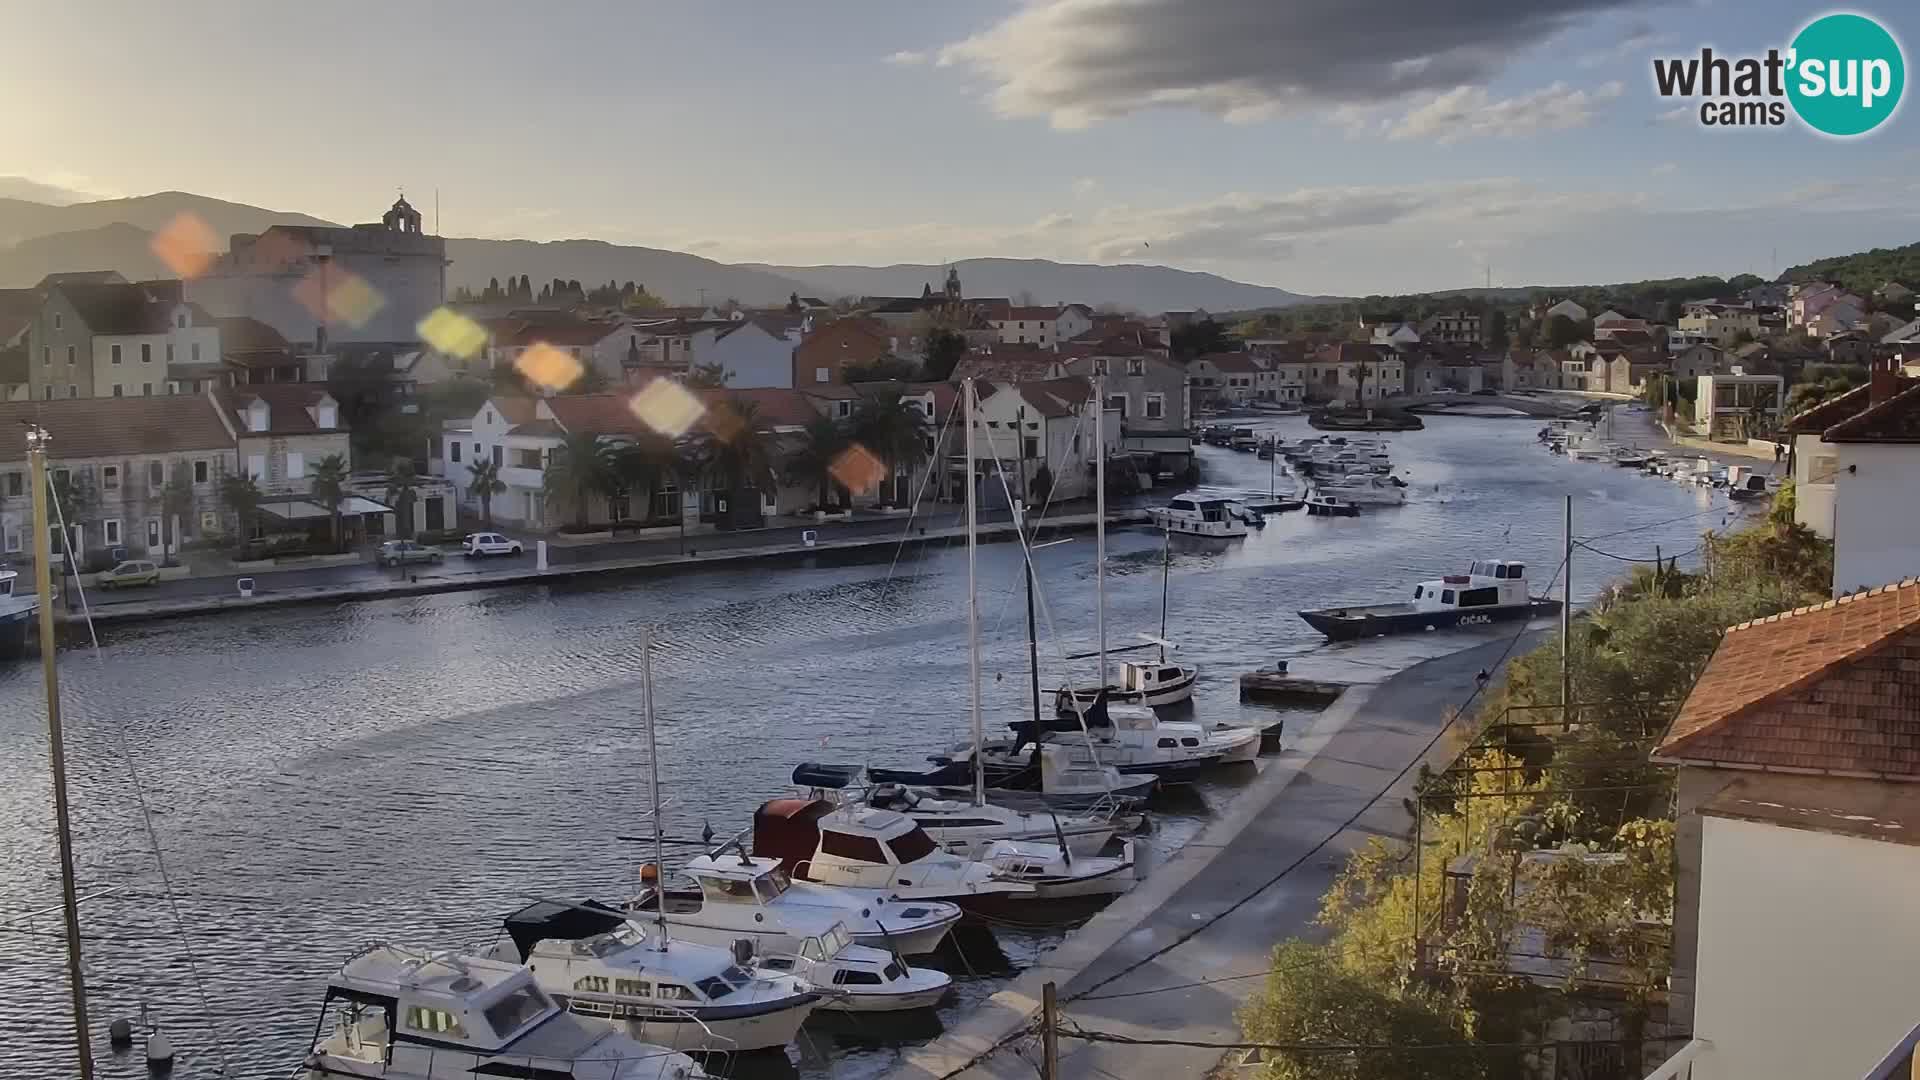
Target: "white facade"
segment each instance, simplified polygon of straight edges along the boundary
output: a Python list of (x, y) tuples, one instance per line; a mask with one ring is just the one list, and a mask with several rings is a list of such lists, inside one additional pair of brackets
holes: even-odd
[[(1091, 410), (1084, 409), (1078, 414), (1048, 417), (1021, 395), (1019, 385), (1004, 386), (978, 404), (974, 420), (974, 460), (987, 470), (996, 457), (1009, 471), (1008, 481), (1017, 499), (1021, 489), (1012, 467), (1018, 461), (1030, 484), (1041, 463), (1045, 462), (1054, 480), (1053, 499), (1069, 499), (1092, 495), (1093, 490), (1087, 467), (1095, 461), (1095, 420)], [(1119, 408), (1106, 409), (1103, 434), (1109, 455), (1118, 453), (1124, 418)], [(962, 432), (950, 448), (963, 454)]]
[(1029, 344), (1044, 348), (1055, 348), (1060, 342), (1072, 340), (1092, 329), (1091, 313), (1083, 305), (1069, 304), (1058, 308), (1013, 307), (1007, 313), (1009, 317), (990, 320), (1002, 344)]
[(169, 394), (168, 363), (218, 363), (222, 357), (218, 326), (194, 326), (190, 308), (183, 303), (174, 307), (166, 333), (94, 336), (92, 357), (94, 397), (155, 396)]
[(793, 351), (796, 341), (783, 336), (776, 336), (755, 322), (744, 320), (725, 328), (703, 328), (692, 336), (692, 353), (695, 363), (702, 365), (718, 364), (727, 371), (726, 387), (739, 389), (768, 388), (791, 388), (793, 379)]
[(1835, 543), (1834, 592), (1836, 596), (1858, 589), (1894, 583), (1920, 573), (1920, 480), (1920, 445), (1883, 443), (1816, 444), (1827, 454), (1833, 454), (1832, 522), (1831, 535)]
[(442, 473), (453, 487), (457, 503), (478, 513), (481, 501), (471, 493), (471, 463), (480, 460), (493, 461), (498, 467), (499, 480), (508, 485), (508, 491), (494, 494), (491, 509), (495, 523), (528, 524), (529, 520), (525, 513), (531, 505), (529, 496), (543, 491), (544, 473), (515, 468), (509, 461), (507, 432), (516, 425), (490, 400), (476, 412), (470, 423), (461, 428), (444, 431), (441, 436), (441, 454), (431, 462), (429, 471)]
[(1692, 1063), (1692, 1080), (1805, 1080), (1812, 1077), (1864, 1076), (1920, 1019), (1920, 964), (1920, 920), (1914, 917), (1914, 897), (1920, 896), (1920, 850), (1904, 844), (1708, 816), (1703, 823), (1694, 1034), (1707, 1043)]
[[(1696, 377), (1695, 424), (1698, 430), (1710, 438), (1721, 437), (1721, 429), (1732, 423), (1744, 423), (1757, 408), (1769, 430), (1778, 423), (1785, 397), (1784, 377), (1775, 375), (1721, 374), (1701, 374)], [(1748, 433), (1746, 438), (1758, 433)]]

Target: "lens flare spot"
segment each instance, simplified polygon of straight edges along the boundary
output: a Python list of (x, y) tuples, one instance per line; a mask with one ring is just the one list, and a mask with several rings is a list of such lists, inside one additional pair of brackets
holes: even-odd
[(708, 412), (705, 422), (706, 429), (722, 442), (731, 442), (738, 437), (745, 425), (738, 411), (723, 401), (716, 401)]
[(841, 486), (854, 493), (867, 494), (875, 491), (886, 478), (886, 465), (874, 454), (862, 445), (855, 443), (837, 455), (829, 470), (833, 477)]
[(672, 438), (678, 438), (692, 428), (706, 412), (706, 408), (697, 396), (678, 383), (664, 378), (656, 378), (629, 399), (628, 406), (634, 416), (660, 434)]
[(191, 280), (204, 274), (215, 258), (220, 245), (220, 238), (206, 222), (193, 213), (181, 212), (151, 237), (150, 247), (155, 256), (181, 279)]
[(320, 266), (313, 269), (294, 287), (293, 295), (315, 319), (327, 322), (343, 322), (357, 329), (366, 325), (386, 304), (383, 296), (371, 285), (358, 275), (343, 269)]
[(485, 347), (488, 337), (486, 329), (475, 321), (443, 305), (421, 320), (416, 329), (421, 339), (443, 354), (469, 360), (478, 356)]
[(523, 352), (515, 362), (515, 369), (531, 384), (552, 391), (564, 390), (577, 382), (585, 370), (580, 361), (563, 350), (542, 342), (534, 345)]

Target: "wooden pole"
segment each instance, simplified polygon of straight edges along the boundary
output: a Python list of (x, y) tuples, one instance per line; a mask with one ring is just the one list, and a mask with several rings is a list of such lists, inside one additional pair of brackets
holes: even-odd
[(91, 1080), (94, 1074), (91, 1051), (66, 780), (59, 689), (57, 679), (51, 566), (52, 548), (45, 451), (48, 434), (36, 426), (27, 434), (34, 527), (36, 594), (38, 599), (39, 641), (45, 687), (52, 786), (60, 862), (66, 949), (80, 1080)]
[(1570, 671), (1570, 655), (1572, 647), (1570, 632), (1573, 541), (1572, 526), (1572, 497), (1569, 493), (1565, 498), (1563, 522), (1563, 604), (1560, 625), (1561, 635), (1560, 694), (1563, 725), (1571, 722)]
[(1042, 1016), (1042, 1080), (1060, 1080), (1057, 1027), (1058, 1019), (1056, 984), (1050, 981), (1043, 985)]

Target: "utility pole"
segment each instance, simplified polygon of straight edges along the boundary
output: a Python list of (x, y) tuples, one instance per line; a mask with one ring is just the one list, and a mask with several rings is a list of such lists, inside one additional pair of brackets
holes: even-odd
[(1561, 659), (1560, 672), (1562, 716), (1563, 725), (1570, 723), (1570, 657), (1572, 646), (1570, 634), (1573, 541), (1572, 524), (1572, 497), (1569, 493), (1565, 498), (1563, 521), (1563, 603), (1561, 617)]
[(1060, 1080), (1057, 1030), (1058, 1026), (1058, 1014), (1056, 984), (1050, 981), (1042, 985), (1042, 1080)]
[(80, 1080), (92, 1080), (94, 1073), (91, 1051), (68, 803), (56, 662), (51, 566), (52, 548), (45, 454), (50, 435), (43, 429), (32, 426), (27, 434), (34, 528), (36, 594), (38, 599), (39, 643), (44, 677), (52, 784), (62, 884), (62, 901), (68, 966)]

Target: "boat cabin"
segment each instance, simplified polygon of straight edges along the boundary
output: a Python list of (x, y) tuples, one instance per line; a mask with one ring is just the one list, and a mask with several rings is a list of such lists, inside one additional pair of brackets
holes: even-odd
[(839, 861), (881, 866), (898, 866), (915, 862), (941, 849), (912, 818), (889, 810), (855, 807), (829, 821), (839, 807), (827, 799), (776, 799), (763, 804), (754, 814), (753, 855), (771, 857), (788, 873), (806, 877), (806, 867), (819, 855)]
[(1123, 661), (1120, 666), (1120, 689), (1129, 692), (1149, 693), (1170, 686), (1176, 685), (1189, 677), (1189, 671), (1177, 665), (1160, 661)]
[(532, 1032), (562, 1011), (535, 983), (532, 973), (518, 964), (462, 954), (417, 952), (377, 943), (354, 955), (329, 982), (325, 1001), (350, 1003), (337, 1014), (334, 1036), (316, 1046), (316, 1054), (386, 1067), (394, 1066), (397, 1050), (409, 1057), (434, 1051), (465, 1050), (482, 1057), (510, 1053), (514, 1059), (550, 1059), (555, 1065), (554, 1076), (573, 1076), (566, 1063), (578, 1046), (533, 1045)]
[(1499, 560), (1485, 560), (1472, 563), (1467, 574), (1446, 576), (1439, 580), (1422, 582), (1416, 586), (1413, 598), (1415, 610), (1429, 611), (1530, 604), (1524, 564)]
[(1183, 495), (1170, 499), (1167, 508), (1169, 512), (1194, 520), (1210, 522), (1224, 522), (1228, 520), (1228, 512), (1231, 500), (1226, 499)]

